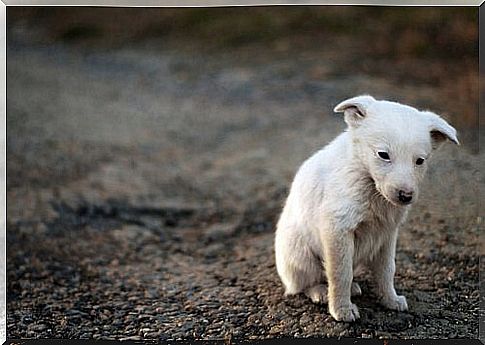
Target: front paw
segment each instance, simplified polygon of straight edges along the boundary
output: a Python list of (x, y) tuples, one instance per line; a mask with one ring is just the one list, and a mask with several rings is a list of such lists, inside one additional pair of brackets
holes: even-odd
[(332, 316), (336, 321), (351, 322), (355, 321), (360, 318), (359, 312), (357, 307), (355, 304), (351, 303), (350, 304), (340, 305), (337, 306), (329, 305), (329, 309), (330, 313)]
[(399, 295), (394, 297), (388, 298), (383, 298), (381, 302), (384, 306), (390, 309), (400, 311), (404, 311), (408, 310), (408, 307), (407, 302), (405, 296)]

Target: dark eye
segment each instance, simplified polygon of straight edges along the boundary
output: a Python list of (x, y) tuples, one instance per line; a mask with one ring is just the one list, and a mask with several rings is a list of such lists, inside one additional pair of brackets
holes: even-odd
[(424, 163), (424, 159), (422, 158), (418, 158), (416, 161), (416, 165), (422, 165)]
[(378, 153), (379, 157), (385, 160), (390, 160), (390, 157), (388, 153), (387, 152), (379, 151)]

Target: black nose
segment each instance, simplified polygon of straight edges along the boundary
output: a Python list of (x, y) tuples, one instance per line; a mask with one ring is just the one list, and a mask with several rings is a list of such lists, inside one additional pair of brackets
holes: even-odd
[(412, 199), (413, 192), (407, 192), (399, 189), (398, 196), (399, 201), (405, 204), (410, 203)]

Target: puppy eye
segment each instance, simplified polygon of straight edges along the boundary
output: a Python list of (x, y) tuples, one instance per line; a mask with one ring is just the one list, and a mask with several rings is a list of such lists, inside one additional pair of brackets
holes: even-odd
[(378, 154), (378, 156), (383, 159), (386, 160), (390, 160), (390, 157), (388, 153), (386, 152), (380, 151), (376, 153)]
[(418, 158), (416, 161), (416, 165), (422, 165), (424, 163), (424, 159), (422, 158)]

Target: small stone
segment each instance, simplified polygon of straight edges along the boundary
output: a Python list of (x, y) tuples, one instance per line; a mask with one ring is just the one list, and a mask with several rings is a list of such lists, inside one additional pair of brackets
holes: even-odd
[(281, 333), (283, 329), (282, 328), (280, 325), (278, 325), (271, 327), (271, 328), (269, 332), (271, 334), (277, 334)]
[(160, 332), (151, 332), (144, 334), (144, 338), (151, 338), (149, 339), (158, 338), (160, 336)]
[(139, 340), (143, 339), (139, 336), (130, 336), (129, 337), (125, 337), (118, 339), (121, 341)]
[(43, 324), (35, 324), (30, 326), (29, 325), (29, 329), (32, 331), (37, 332), (41, 332), (47, 329), (47, 325)]

